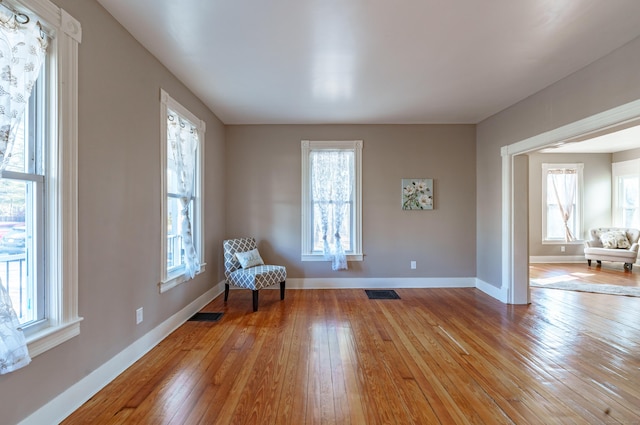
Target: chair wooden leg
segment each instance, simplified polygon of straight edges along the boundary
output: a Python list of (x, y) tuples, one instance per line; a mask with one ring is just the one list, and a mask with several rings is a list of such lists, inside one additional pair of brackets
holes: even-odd
[(229, 288), (229, 284), (225, 284), (224, 298), (224, 302), (226, 303), (228, 299), (229, 292), (230, 286)]
[(283, 300), (284, 300), (285, 296), (285, 281), (284, 281), (280, 283), (280, 299)]
[(602, 261), (601, 260), (597, 260), (598, 267), (599, 266), (601, 266), (602, 265)]
[(253, 312), (256, 312), (258, 309), (258, 290), (253, 290)]
[(593, 260), (588, 259), (587, 262), (588, 262), (588, 266), (591, 266), (591, 261)]

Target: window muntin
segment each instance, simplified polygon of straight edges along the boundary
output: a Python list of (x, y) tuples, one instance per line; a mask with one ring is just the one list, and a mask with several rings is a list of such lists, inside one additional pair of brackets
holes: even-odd
[[(327, 233), (329, 240), (339, 231), (341, 245), (350, 261), (362, 261), (361, 208), (361, 167), (362, 141), (302, 141), (302, 252), (301, 257), (303, 261), (324, 261), (324, 232), (322, 228), (322, 206), (327, 207), (326, 213), (329, 219), (329, 225)], [(330, 195), (318, 195), (318, 188), (314, 188), (314, 168), (318, 166), (314, 161), (315, 154), (321, 152), (340, 152), (344, 154), (344, 161), (341, 166), (343, 172), (349, 175), (348, 179), (351, 183), (349, 200), (345, 202), (333, 202)], [(339, 229), (336, 229), (336, 210), (340, 207), (345, 208), (347, 220), (343, 220)]]
[[(542, 194), (543, 198), (542, 225), (543, 234), (542, 238), (544, 243), (564, 243), (582, 240), (582, 200), (583, 164), (542, 164), (543, 171)], [(567, 218), (566, 227), (563, 218), (563, 214)]]
[(162, 188), (163, 194), (162, 225), (162, 262), (160, 291), (164, 292), (187, 280), (185, 276), (185, 261), (182, 228), (185, 224), (181, 220), (182, 203), (179, 187), (181, 178), (168, 133), (171, 123), (176, 122), (185, 127), (189, 128), (198, 141), (195, 153), (195, 165), (193, 186), (188, 204), (189, 215), (191, 224), (191, 231), (195, 248), (200, 260), (200, 271), (204, 271), (204, 259), (203, 208), (201, 195), (203, 191), (203, 165), (204, 151), (205, 123), (168, 95), (165, 91), (161, 90), (162, 153)]

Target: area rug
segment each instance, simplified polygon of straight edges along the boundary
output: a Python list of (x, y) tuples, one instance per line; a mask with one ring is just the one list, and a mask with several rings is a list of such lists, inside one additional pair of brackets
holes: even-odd
[(530, 281), (530, 287), (535, 287), (555, 289), (595, 293), (627, 296), (640, 297), (640, 287), (629, 287), (606, 284), (600, 284), (584, 283), (568, 281), (562, 281), (550, 283), (539, 283), (534, 279)]

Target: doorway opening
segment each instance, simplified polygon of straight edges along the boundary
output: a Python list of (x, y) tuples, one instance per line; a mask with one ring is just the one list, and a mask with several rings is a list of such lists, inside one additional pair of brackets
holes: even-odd
[(502, 157), (502, 272), (503, 290), (506, 289), (505, 297), (508, 304), (526, 304), (530, 303), (529, 290), (529, 242), (528, 195), (529, 191), (528, 178), (528, 158), (526, 154), (548, 148), (576, 143), (634, 126), (640, 125), (640, 100), (638, 100), (592, 116), (504, 147), (501, 151)]

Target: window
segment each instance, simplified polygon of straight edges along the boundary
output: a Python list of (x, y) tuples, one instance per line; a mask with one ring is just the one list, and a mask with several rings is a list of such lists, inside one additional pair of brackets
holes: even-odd
[(29, 17), (30, 22), (40, 22), (42, 32), (47, 36), (49, 44), (43, 66), (37, 79), (18, 129), (10, 160), (0, 179), (0, 274), (9, 294), (28, 343), (29, 355), (33, 357), (79, 334), (81, 319), (78, 315), (77, 296), (77, 55), (81, 34), (81, 24), (48, 0), (24, 0), (19, 3), (11, 1), (2, 2), (9, 8)]
[(201, 199), (203, 179), (203, 170), (205, 123), (190, 112), (162, 90), (161, 94), (162, 150), (162, 186), (163, 198), (162, 219), (163, 243), (161, 256), (162, 260), (160, 291), (164, 292), (191, 278), (203, 269), (203, 242), (204, 238), (202, 225), (203, 209)]
[(614, 226), (621, 227), (629, 227), (636, 228), (640, 227), (640, 159), (639, 159), (612, 164), (613, 200), (613, 210), (612, 208)]
[(302, 141), (302, 261), (326, 261), (325, 250), (325, 243), (340, 246), (350, 261), (362, 261), (361, 208), (361, 171), (362, 141)]
[(543, 172), (542, 190), (543, 204), (542, 224), (543, 230), (543, 242), (550, 243), (565, 243), (582, 239), (582, 182), (583, 164), (542, 164)]
[(0, 276), (9, 293), (20, 324), (27, 329), (32, 328), (47, 319), (45, 278), (42, 267), (46, 258), (43, 251), (45, 230), (44, 219), (47, 211), (43, 208), (45, 195), (46, 161), (45, 125), (46, 121), (45, 109), (47, 93), (45, 82), (48, 71), (45, 63), (33, 89), (27, 106), (20, 122), (10, 158), (0, 180), (0, 261)]

